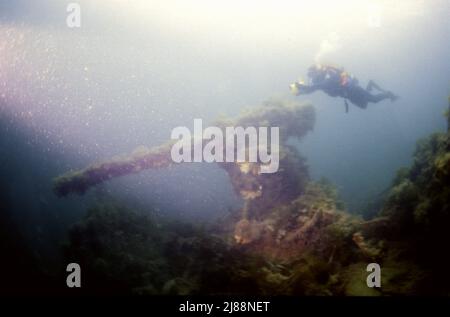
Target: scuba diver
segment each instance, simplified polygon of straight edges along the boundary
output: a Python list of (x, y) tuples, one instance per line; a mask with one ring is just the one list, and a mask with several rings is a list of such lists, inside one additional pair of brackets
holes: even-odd
[[(301, 80), (290, 85), (291, 92), (296, 96), (311, 93), (317, 90), (321, 90), (330, 96), (335, 97), (340, 97), (344, 98), (346, 108), (346, 112), (348, 112), (348, 100), (353, 104), (363, 109), (367, 108), (368, 103), (376, 103), (389, 98), (393, 103), (398, 97), (391, 92), (383, 89), (370, 79), (366, 89), (359, 86), (358, 81), (354, 76), (344, 71), (344, 69), (331, 66), (318, 65), (314, 65), (308, 68), (308, 76), (311, 84), (306, 84)], [(375, 87), (379, 92), (375, 94), (370, 93)]]

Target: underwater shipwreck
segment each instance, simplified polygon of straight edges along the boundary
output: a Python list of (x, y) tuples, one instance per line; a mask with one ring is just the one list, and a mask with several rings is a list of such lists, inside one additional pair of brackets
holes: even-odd
[[(84, 291), (90, 293), (127, 294), (179, 294), (339, 295), (450, 295), (450, 279), (446, 271), (450, 264), (448, 252), (450, 211), (450, 131), (435, 133), (417, 143), (412, 166), (398, 171), (389, 190), (377, 202), (378, 209), (374, 216), (366, 219), (346, 211), (335, 187), (327, 180), (315, 181), (309, 176), (307, 162), (295, 146), (289, 143), (290, 139), (301, 139), (314, 128), (316, 114), (313, 106), (290, 101), (271, 101), (233, 118), (223, 118), (214, 123), (218, 126), (280, 126), (280, 167), (278, 173), (268, 174), (260, 173), (259, 163), (215, 163), (225, 171), (235, 192), (242, 200), (242, 207), (207, 227), (155, 217), (149, 214), (138, 212), (112, 199), (107, 199), (90, 208), (83, 220), (71, 229), (68, 243), (63, 247), (66, 260), (79, 263), (84, 269), (86, 280)], [(151, 169), (169, 169), (175, 164), (170, 157), (171, 141), (156, 147), (139, 149), (129, 155), (93, 164), (81, 170), (68, 172), (54, 180), (54, 192), (61, 197), (83, 193), (114, 178)], [(382, 288), (367, 288), (367, 263), (378, 262), (382, 269)]]

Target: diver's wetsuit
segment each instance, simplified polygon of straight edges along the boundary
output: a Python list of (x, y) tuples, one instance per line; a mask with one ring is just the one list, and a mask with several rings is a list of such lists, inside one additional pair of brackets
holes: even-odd
[[(339, 96), (348, 100), (353, 104), (361, 108), (365, 109), (369, 103), (377, 103), (386, 99), (393, 101), (397, 98), (392, 92), (383, 90), (371, 80), (369, 82), (366, 89), (365, 89), (358, 85), (358, 81), (356, 78), (349, 76), (347, 81), (343, 84), (341, 75), (342, 71), (334, 68), (329, 71), (315, 72), (309, 71), (308, 76), (310, 77), (311, 83), (307, 85), (296, 83), (295, 84), (299, 90), (298, 94), (308, 94), (317, 90), (321, 90), (330, 96), (335, 97)], [(381, 92), (375, 94), (371, 94), (372, 87), (380, 91)]]

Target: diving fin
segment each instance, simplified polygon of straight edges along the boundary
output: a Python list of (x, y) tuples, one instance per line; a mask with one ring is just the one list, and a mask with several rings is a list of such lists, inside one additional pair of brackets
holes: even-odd
[(388, 93), (389, 95), (389, 99), (390, 97), (391, 102), (395, 102), (399, 97), (393, 93), (389, 91)]

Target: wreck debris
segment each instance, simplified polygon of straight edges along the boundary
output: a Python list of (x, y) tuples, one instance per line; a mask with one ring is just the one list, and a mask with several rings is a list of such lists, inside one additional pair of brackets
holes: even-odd
[[(309, 181), (306, 165), (296, 149), (286, 144), (286, 138), (282, 144), (282, 167), (279, 173), (262, 175), (258, 172), (259, 166), (253, 163), (219, 164), (227, 171), (235, 191), (244, 199), (244, 207), (224, 221), (226, 230), (220, 231), (213, 227), (210, 235), (184, 229), (169, 233), (131, 214), (120, 212), (113, 207), (99, 208), (90, 213), (84, 223), (72, 230), (69, 254), (87, 260), (87, 269), (99, 274), (106, 272), (105, 267), (118, 272), (122, 279), (118, 285), (129, 283), (134, 292), (145, 294), (219, 294), (228, 293), (308, 295), (414, 295), (433, 294), (448, 295), (449, 278), (446, 274), (450, 261), (444, 249), (450, 239), (447, 227), (450, 220), (450, 155), (450, 134), (436, 133), (419, 142), (410, 168), (400, 170), (389, 192), (381, 215), (367, 221), (343, 211), (335, 190), (329, 183)], [(97, 182), (91, 182), (92, 186), (108, 179), (142, 169), (168, 166), (172, 163), (163, 156), (158, 158), (158, 163), (139, 164), (146, 158), (156, 158), (155, 154), (149, 154), (151, 150), (142, 149), (127, 159), (116, 160), (117, 166), (126, 166), (120, 173), (107, 175), (108, 166), (101, 168), (92, 167), (92, 171), (109, 176)], [(368, 261), (376, 261), (383, 269), (383, 287), (379, 289), (368, 288), (366, 282)], [(126, 232), (125, 247), (122, 237), (123, 222), (132, 227), (131, 232)], [(126, 274), (131, 274), (131, 278), (125, 280)], [(222, 232), (229, 234), (224, 240)]]
[[(154, 169), (167, 167), (173, 164), (170, 153), (173, 142), (168, 142), (160, 146), (147, 150), (141, 150), (131, 155), (109, 161), (94, 164), (82, 170), (70, 172), (55, 179), (54, 184), (54, 191), (59, 196), (65, 196), (71, 193), (83, 194), (90, 188), (113, 178), (135, 173), (148, 169)], [(289, 102), (273, 102), (233, 119), (221, 119), (214, 124), (219, 127), (236, 126), (248, 127), (253, 126), (275, 126), (280, 127), (280, 142), (283, 146), (289, 137), (301, 138), (314, 127), (315, 114), (313, 106)], [(233, 185), (237, 184), (240, 175), (254, 175), (250, 187), (235, 187), (237, 192), (245, 198), (254, 196), (256, 191), (261, 187), (266, 191), (272, 189), (264, 186), (267, 182), (261, 180), (267, 177), (259, 172), (260, 167), (258, 163), (250, 163), (242, 165), (235, 163), (223, 162), (218, 164), (228, 172), (235, 181)], [(284, 152), (285, 160), (288, 153)]]

